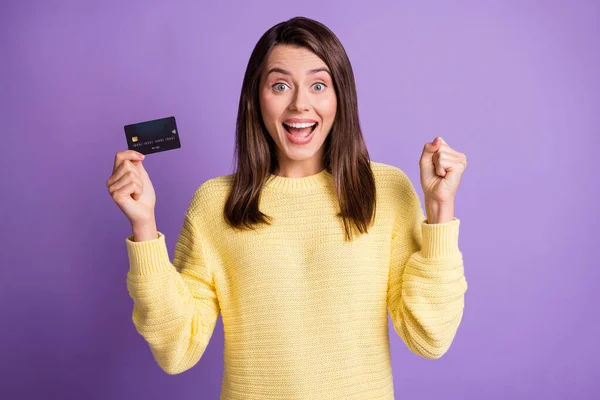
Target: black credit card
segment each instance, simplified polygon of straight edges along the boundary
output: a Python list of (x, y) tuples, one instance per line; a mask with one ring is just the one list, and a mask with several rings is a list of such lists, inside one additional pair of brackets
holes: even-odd
[(126, 125), (124, 127), (127, 140), (128, 148), (143, 154), (148, 154), (175, 149), (181, 147), (178, 130), (176, 125), (175, 116), (142, 122)]

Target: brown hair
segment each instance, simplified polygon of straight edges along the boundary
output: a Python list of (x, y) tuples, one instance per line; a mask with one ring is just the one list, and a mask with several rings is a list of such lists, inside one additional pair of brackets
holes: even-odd
[(329, 134), (323, 145), (325, 149), (323, 159), (324, 166), (333, 176), (341, 212), (337, 216), (343, 219), (347, 239), (352, 239), (349, 220), (353, 221), (359, 232), (367, 232), (374, 216), (376, 203), (375, 180), (371, 169), (369, 156), (359, 123), (356, 88), (351, 64), (341, 42), (329, 28), (314, 20), (303, 17), (296, 17), (271, 27), (258, 41), (249, 59), (242, 86), (236, 125), (236, 140), (235, 149), (237, 164), (232, 187), (225, 205), (225, 218), (229, 225), (235, 228), (245, 227), (252, 228), (254, 224), (263, 223), (270, 224), (271, 217), (261, 212), (258, 207), (261, 190), (265, 182), (278, 166), (275, 143), (268, 133), (261, 115), (259, 101), (259, 87), (261, 75), (270, 51), (278, 44), (293, 45), (307, 48), (323, 60), (330, 69), (337, 99), (336, 117)]

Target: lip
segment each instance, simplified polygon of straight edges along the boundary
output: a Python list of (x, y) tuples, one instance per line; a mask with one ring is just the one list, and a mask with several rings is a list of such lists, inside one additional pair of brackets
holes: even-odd
[(285, 131), (285, 135), (290, 142), (296, 145), (305, 145), (311, 142), (311, 141), (314, 136), (315, 132), (317, 128), (315, 128), (307, 138), (301, 137), (296, 137), (287, 132), (287, 130)]
[(316, 120), (300, 118), (291, 118), (284, 121), (282, 122), (287, 123), (313, 123), (317, 122)]

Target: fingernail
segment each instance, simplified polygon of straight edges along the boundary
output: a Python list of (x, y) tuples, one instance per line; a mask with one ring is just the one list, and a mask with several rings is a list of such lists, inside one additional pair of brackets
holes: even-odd
[(142, 154), (140, 155), (139, 156), (140, 159), (145, 159), (145, 155)]

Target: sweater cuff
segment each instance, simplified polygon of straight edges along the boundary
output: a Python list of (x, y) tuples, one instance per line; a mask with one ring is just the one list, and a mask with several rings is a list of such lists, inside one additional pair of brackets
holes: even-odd
[(127, 237), (126, 242), (127, 249), (130, 266), (130, 273), (137, 275), (150, 275), (167, 271), (171, 268), (171, 263), (169, 257), (164, 235), (159, 231), (156, 239), (137, 242), (133, 240), (133, 235)]
[(422, 236), (422, 246), (420, 252), (421, 256), (425, 258), (442, 258), (460, 254), (458, 243), (460, 220), (454, 216), (453, 220), (444, 223), (428, 224), (426, 219), (421, 220)]

